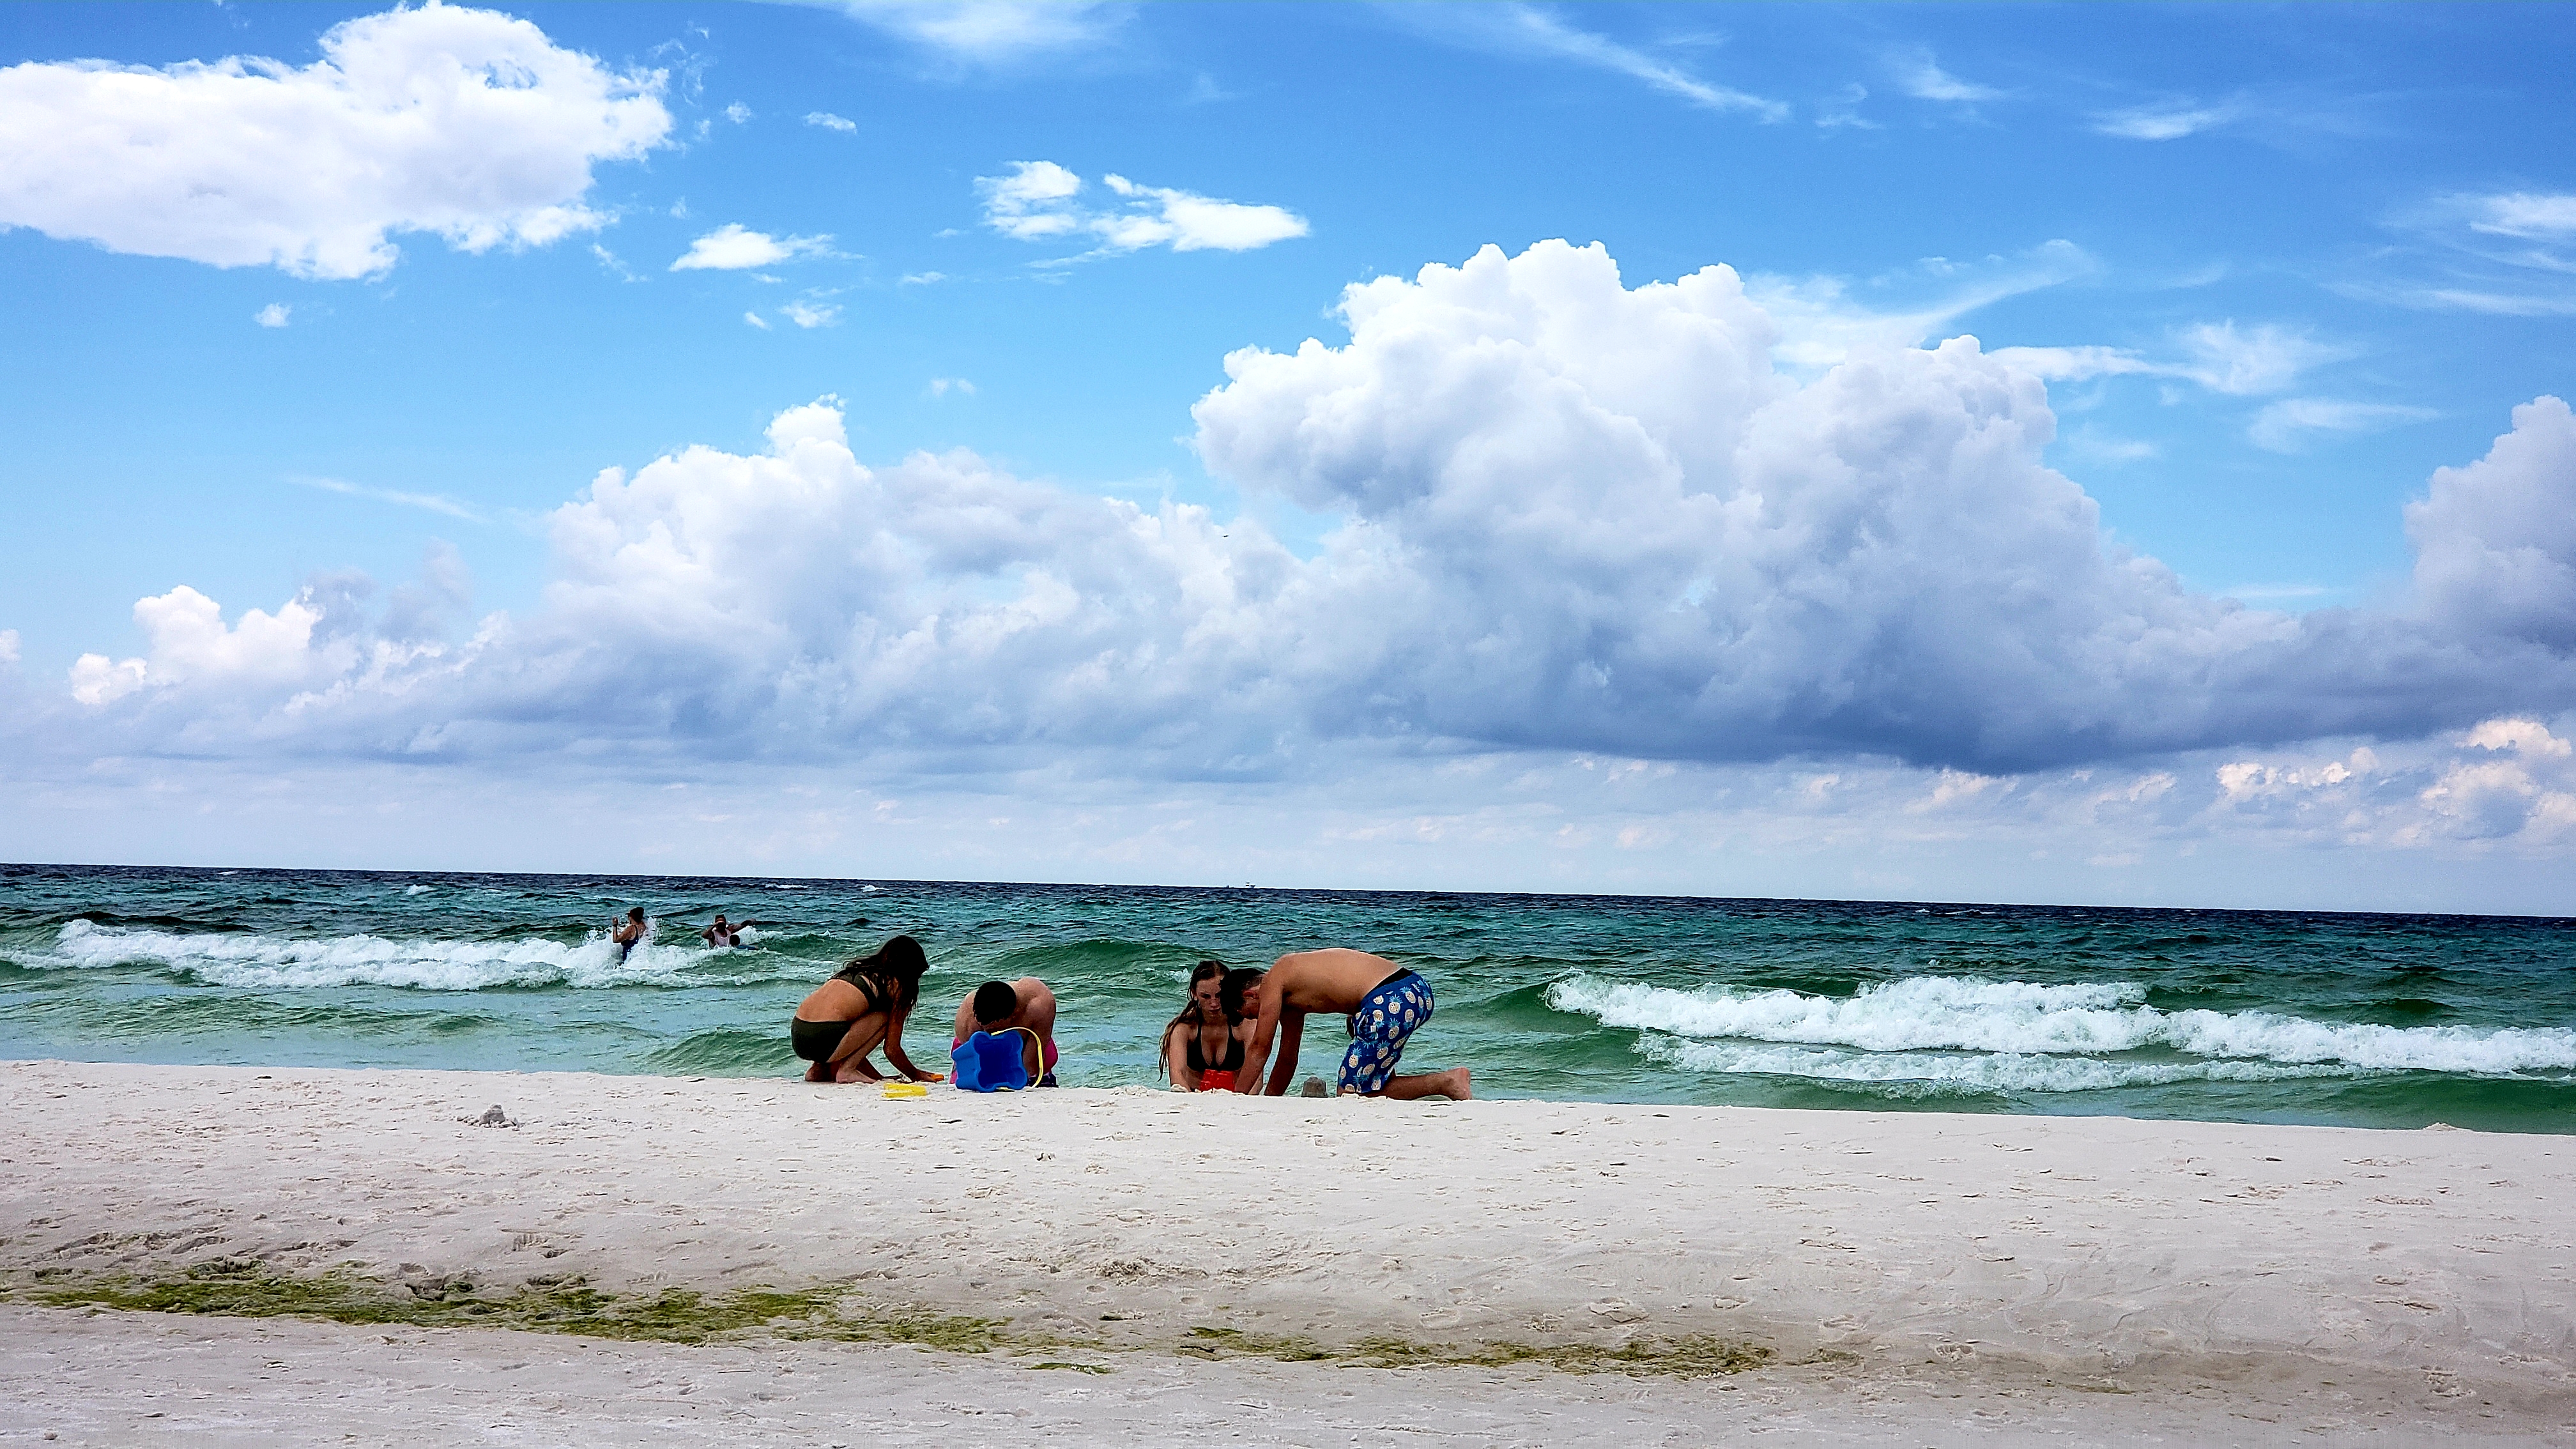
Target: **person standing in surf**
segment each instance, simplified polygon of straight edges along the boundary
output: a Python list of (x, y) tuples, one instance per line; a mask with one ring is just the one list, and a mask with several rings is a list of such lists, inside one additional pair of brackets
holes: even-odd
[(1057, 1013), (1056, 997), (1043, 981), (1030, 975), (1014, 982), (986, 981), (959, 1006), (954, 1025), (952, 1052), (978, 1030), (995, 1035), (1014, 1028), (1025, 1029), (1036, 1038), (1041, 1060), (1034, 1064), (1033, 1086), (1056, 1087), (1054, 1068), (1060, 1056), (1052, 1035)]
[(810, 1082), (881, 1082), (887, 1079), (869, 1062), (869, 1054), (882, 1046), (886, 1061), (908, 1081), (943, 1082), (944, 1074), (924, 1071), (911, 1062), (902, 1045), (903, 1028), (919, 997), (920, 980), (928, 965), (921, 945), (909, 935), (897, 935), (866, 957), (855, 958), (803, 1000), (791, 1022), (791, 1046), (798, 1057), (811, 1063), (805, 1079)]
[(1305, 1016), (1319, 1012), (1348, 1016), (1352, 1039), (1340, 1065), (1339, 1093), (1409, 1100), (1432, 1095), (1467, 1101), (1471, 1095), (1469, 1069), (1462, 1067), (1402, 1077), (1393, 1074), (1412, 1033), (1430, 1020), (1434, 1003), (1430, 985), (1419, 973), (1375, 955), (1347, 948), (1327, 948), (1281, 955), (1259, 986), (1257, 1020), (1237, 1090), (1247, 1094), (1261, 1091), (1261, 1075), (1276, 1038), (1279, 1055), (1266, 1089), (1268, 1095), (1283, 1096), (1294, 1079)]
[(648, 934), (648, 924), (643, 907), (632, 907), (625, 920), (614, 925), (612, 939), (617, 948), (617, 959), (620, 964), (624, 963), (635, 946), (642, 943)]

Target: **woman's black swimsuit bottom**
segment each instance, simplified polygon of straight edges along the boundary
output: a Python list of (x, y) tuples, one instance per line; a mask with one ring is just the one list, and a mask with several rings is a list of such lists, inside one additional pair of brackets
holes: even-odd
[(799, 1058), (820, 1063), (828, 1061), (856, 1022), (851, 1020), (827, 1022), (813, 1022), (798, 1018), (791, 1021), (791, 1046)]

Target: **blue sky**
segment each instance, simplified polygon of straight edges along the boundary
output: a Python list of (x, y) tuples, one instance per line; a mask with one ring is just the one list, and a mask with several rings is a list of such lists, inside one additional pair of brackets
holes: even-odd
[[(2547, 432), (2444, 519), (2543, 566), (2506, 609), (2419, 560), (2404, 510), (2576, 374), (2576, 183), (2564, 155), (2576, 24), (2552, 7), (825, 6), (515, 6), (524, 113), (383, 115), (369, 67), (414, 78), (502, 31), (356, 5), (0, 8), (0, 138), (43, 138), (0, 166), (0, 420), (21, 547), (0, 584), (14, 667), (16, 856), (711, 869), (2098, 899), (2364, 904), (2402, 880), (2420, 905), (2563, 910), (2569, 670), (2552, 519), (2576, 504)], [(1336, 474), (1349, 450), (1262, 412), (1350, 385), (1287, 370), (1204, 407), (1236, 350), (1349, 345), (1343, 288), (1388, 278), (1389, 341), (1367, 352), (1388, 427), (1413, 427), (1480, 344), (1416, 274), (1498, 246), (1533, 305), (1608, 306), (1527, 249), (1592, 243), (1629, 290), (1730, 266), (1767, 323), (1777, 385), (1847, 411), (1817, 439), (1884, 430), (1851, 357), (1960, 337), (2040, 391), (2010, 407), (2035, 456), (2099, 507), (2083, 538), (2160, 561), (2225, 665), (2170, 674), (2112, 653), (2098, 621), (2060, 654), (2013, 622), (1932, 619), (1900, 582), (1856, 638), (1939, 637), (2056, 661), (2019, 683), (1894, 685), (1885, 666), (1777, 684), (1778, 707), (1714, 703), (1703, 654), (1655, 653), (1650, 619), (1596, 587), (1519, 622), (1532, 578), (1641, 577), (1610, 554), (1527, 552), (1456, 510), (1511, 517), (1602, 455), (1577, 448), (1498, 483), (1457, 462), (1521, 450), (1512, 410), (1456, 415), (1420, 507)], [(931, 716), (1003, 721), (951, 738), (877, 714), (807, 730), (675, 703), (659, 735), (578, 693), (488, 695), (531, 666), (502, 647), (327, 728), (295, 696), (356, 697), (360, 654), (318, 663), (329, 638), (473, 649), (490, 617), (570, 629), (580, 560), (563, 529), (596, 474), (698, 449), (751, 459), (776, 416), (829, 395), (860, 468), (964, 449), (1025, 509), (1112, 496), (1159, 517), (1192, 505), (1355, 592), (1362, 542), (1446, 561), (1339, 624), (1312, 618), (1158, 687), (1215, 691), (1204, 749), (1063, 701), (1119, 627), (903, 698)], [(867, 807), (787, 849), (758, 816), (527, 846), (436, 809), (458, 791), (565, 792), (564, 749), (611, 800), (674, 786), (737, 796), (826, 780)], [(241, 147), (151, 140), (192, 64), (233, 57), (280, 91), (340, 77), (312, 132)], [(322, 582), (303, 658), (273, 667), (155, 635), (136, 605), (186, 585), (235, 625)], [(1438, 669), (1598, 607), (1578, 653), (1620, 703), (1559, 716), (1514, 675)], [(1614, 307), (1543, 345), (1611, 413), (1694, 364), (1618, 331), (1649, 323)], [(220, 801), (380, 791), (436, 821), (310, 832), (234, 810), (181, 830), (152, 805), (154, 788)], [(1682, 772), (1649, 807), (1529, 784), (1537, 824), (1466, 826), (1498, 799), (1459, 774), (1612, 771)], [(759, 639), (810, 614), (904, 622), (837, 593), (724, 612), (757, 667), (716, 693), (738, 701), (819, 657)], [(2360, 748), (2381, 762), (2377, 793), (2262, 817), (2222, 768), (2316, 773)], [(953, 617), (1079, 570), (987, 539), (940, 579)], [(1978, 701), (2089, 670), (2138, 701), (2229, 688), (2151, 727), (2098, 698), (2003, 721)], [(2028, 803), (2103, 771), (2192, 798), (2150, 821)], [(596, 662), (650, 693), (717, 658), (653, 633)], [(2097, 597), (2001, 543), (1959, 596), (2025, 587)], [(2018, 523), (1954, 515), (1889, 546), (1964, 557)], [(1421, 653), (1322, 670), (1343, 630), (1421, 631)], [(1924, 462), (1888, 433), (1868, 451), (1888, 501), (1923, 501)], [(389, 755), (390, 709), (414, 742), (469, 719), (497, 733), (434, 762)], [(1950, 510), (2069, 507), (2027, 479), (1941, 495)], [(1827, 775), (1877, 792), (1831, 829), (1796, 802)], [(861, 826), (884, 797), (926, 804), (907, 856)], [(1814, 582), (1772, 563), (1724, 638)], [(1928, 801), (1985, 812), (1893, 847), (1868, 810), (1913, 830)], [(266, 100), (225, 93), (192, 126), (266, 124)], [(150, 682), (70, 698), (84, 654)], [(1154, 811), (1185, 796), (1195, 844), (1154, 835)], [(239, 204), (210, 219), (169, 198), (227, 189)], [(2470, 734), (2508, 717), (2543, 731), (2481, 746)], [(2209, 622), (2234, 597), (2275, 632)], [(936, 509), (897, 552), (940, 552)], [(969, 849), (957, 820), (1018, 822)], [(106, 86), (88, 60), (171, 85)]]

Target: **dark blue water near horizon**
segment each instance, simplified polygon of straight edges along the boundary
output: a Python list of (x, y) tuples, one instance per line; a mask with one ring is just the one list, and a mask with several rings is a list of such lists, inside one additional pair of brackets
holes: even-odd
[[(921, 938), (933, 963), (911, 1044), (919, 1061), (941, 1056), (948, 1013), (982, 979), (1034, 973), (1058, 991), (1067, 1085), (1153, 1083), (1153, 1045), (1201, 957), (1248, 965), (1313, 945), (1355, 945), (1419, 969), (1434, 982), (1439, 1008), (1406, 1063), (1473, 1066), (1482, 1094), (1608, 1101), (2082, 1114), (2378, 1126), (2576, 1132), (2576, 921), (2564, 919), (2095, 907), (920, 882), (0, 865), (0, 1057), (772, 1076), (792, 1072), (784, 1025), (800, 997), (842, 961), (899, 931)], [(656, 918), (654, 940), (621, 964), (605, 937), (610, 919), (633, 904)], [(694, 933), (716, 911), (760, 922), (742, 949), (706, 950)], [(1329, 1073), (1337, 1033), (1309, 1032), (1308, 1069)]]

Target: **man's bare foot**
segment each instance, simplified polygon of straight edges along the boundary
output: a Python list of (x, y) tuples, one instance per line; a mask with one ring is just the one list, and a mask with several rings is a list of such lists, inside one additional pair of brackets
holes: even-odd
[(1437, 1096), (1463, 1101), (1470, 1099), (1470, 1069), (1462, 1067), (1421, 1074), (1390, 1078), (1383, 1096), (1395, 1100), (1416, 1100), (1424, 1097)]
[(809, 1083), (824, 1084), (834, 1080), (829, 1073), (827, 1064), (823, 1062), (815, 1062), (809, 1067), (804, 1076), (804, 1080)]

